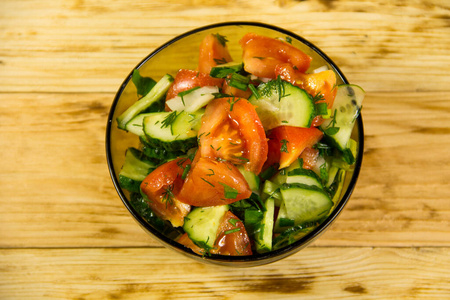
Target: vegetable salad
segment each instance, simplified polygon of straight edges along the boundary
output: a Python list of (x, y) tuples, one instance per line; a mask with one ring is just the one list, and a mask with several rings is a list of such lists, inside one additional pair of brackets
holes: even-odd
[(217, 33), (205, 36), (199, 47), (199, 60), (197, 69), (181, 69), (175, 74), (167, 74), (157, 80), (142, 76), (137, 68), (131, 77), (140, 98), (117, 118), (118, 127), (140, 137), (140, 148), (127, 148), (124, 163), (119, 175), (119, 181), (122, 188), (130, 192), (130, 203), (144, 219), (162, 233), (200, 255), (249, 255), (268, 252), (287, 246), (317, 227), (329, 214), (339, 198), (345, 174), (355, 162), (358, 144), (350, 136), (361, 108), (364, 91), (356, 85), (337, 85), (335, 72), (324, 67), (308, 73), (312, 58), (291, 44), (291, 38), (272, 38), (252, 33), (245, 34), (239, 41), (242, 51), (242, 57), (232, 58), (227, 48), (228, 38)]

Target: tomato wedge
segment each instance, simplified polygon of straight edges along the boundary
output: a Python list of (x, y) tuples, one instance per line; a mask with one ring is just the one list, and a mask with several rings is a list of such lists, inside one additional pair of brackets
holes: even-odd
[(266, 135), (262, 124), (256, 112), (254, 107), (248, 100), (241, 98), (230, 97), (216, 99), (212, 101), (207, 105), (199, 132), (199, 150), (202, 157), (219, 158), (230, 162), (236, 165), (244, 165), (247, 170), (259, 174), (267, 157), (268, 149)]
[(287, 167), (297, 159), (307, 147), (311, 147), (319, 141), (323, 135), (322, 131), (316, 128), (306, 128), (287, 126), (279, 126), (272, 130), (269, 136), (269, 140), (270, 148), (277, 152), (272, 154), (275, 161), (278, 156), (279, 158), (279, 169)]
[[(228, 255), (233, 256), (252, 255), (250, 239), (242, 221), (237, 218), (232, 212), (228, 211), (224, 216), (221, 221), (214, 246), (210, 251), (211, 254)], [(188, 237), (187, 233), (185, 233), (176, 241), (179, 243), (189, 248), (199, 255), (205, 255), (205, 250), (198, 246)]]
[(184, 223), (184, 218), (190, 211), (191, 206), (178, 200), (177, 195), (183, 184), (183, 180), (181, 179), (184, 169), (190, 162), (190, 160), (185, 158), (178, 158), (162, 165), (157, 168), (144, 179), (140, 186), (141, 190), (147, 197), (149, 199), (148, 204), (155, 214), (162, 219), (170, 221), (174, 227), (182, 226)]
[[(178, 93), (191, 89), (195, 87), (212, 86), (217, 86), (221, 88), (225, 79), (211, 77), (208, 73), (204, 73), (197, 71), (186, 69), (179, 70), (174, 79), (174, 81), (168, 91), (166, 96), (166, 100), (172, 99), (174, 97), (178, 95)], [(166, 105), (166, 111), (168, 108)]]
[(301, 72), (306, 72), (310, 65), (312, 58), (300, 50), (288, 43), (277, 39), (258, 35), (254, 33), (248, 33), (239, 42), (243, 51), (243, 60), (245, 70), (250, 73), (259, 77), (276, 78), (275, 68), (278, 64), (287, 63), (295, 67)]
[(229, 204), (244, 199), (249, 198), (251, 194), (251, 190), (246, 180), (237, 168), (229, 162), (225, 161), (219, 161), (209, 158), (203, 157), (199, 157), (198, 152), (190, 170), (180, 191), (177, 195), (177, 199), (186, 204), (200, 207), (222, 205)]
[(226, 43), (227, 41), (225, 37), (218, 34), (210, 34), (204, 38), (200, 46), (199, 57), (199, 63), (198, 67), (199, 71), (206, 74), (210, 73), (212, 67), (232, 61), (231, 56), (227, 48)]
[(328, 70), (317, 73), (309, 74), (305, 74), (300, 72), (296, 70), (289, 64), (281, 64), (276, 66), (275, 71), (276, 76), (280, 75), (280, 78), (289, 82), (305, 90), (314, 97), (321, 94), (320, 99), (315, 103), (320, 103), (322, 102), (327, 103), (327, 107), (330, 108), (332, 107), (337, 91), (336, 84), (336, 75), (332, 70)]

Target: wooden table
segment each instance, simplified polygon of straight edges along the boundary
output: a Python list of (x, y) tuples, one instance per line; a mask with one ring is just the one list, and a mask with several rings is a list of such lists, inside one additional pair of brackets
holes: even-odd
[[(359, 1), (229, 0), (115, 1), (31, 1), (1, 0), (0, 9), (0, 299), (7, 299), (203, 299), (296, 298), (319, 299), (411, 299), (450, 298), (450, 66), (450, 3), (444, 0), (414, 1)], [(144, 232), (131, 217), (117, 195), (107, 170), (104, 141), (107, 115), (115, 93), (131, 69), (145, 56), (166, 41), (184, 32), (206, 24), (238, 20), (267, 22), (302, 35), (325, 51), (341, 68), (351, 82), (363, 86), (367, 92), (363, 110), (366, 145), (362, 170), (355, 192), (337, 222), (319, 239), (306, 249), (284, 260), (264, 266), (245, 269), (236, 269), (200, 264), (164, 248)]]

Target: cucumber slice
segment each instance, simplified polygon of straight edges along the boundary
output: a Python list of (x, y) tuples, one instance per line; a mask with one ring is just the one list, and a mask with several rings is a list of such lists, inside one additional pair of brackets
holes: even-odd
[(220, 223), (222, 218), (229, 209), (228, 205), (222, 205), (224, 206), (202, 207), (194, 208), (186, 217), (183, 227), (184, 231), (188, 234), (189, 237), (194, 243), (203, 248), (208, 247), (209, 249), (213, 247), (216, 239)]
[(185, 92), (189, 92), (181, 97), (180, 94), (173, 98), (166, 101), (167, 106), (173, 111), (177, 110), (178, 111), (194, 112), (207, 105), (211, 100), (215, 98), (214, 94), (219, 92), (219, 88), (216, 86), (203, 86), (205, 87), (194, 88)]
[[(176, 120), (179, 114), (176, 110), (173, 112), (165, 112), (153, 113), (150, 115), (145, 117), (143, 121), (143, 128), (146, 139), (146, 144), (154, 148), (158, 149), (162, 148), (170, 152), (180, 151), (184, 152), (197, 145), (197, 131), (191, 130), (190, 123), (180, 121), (180, 123), (176, 124)], [(184, 128), (182, 124), (184, 124)]]
[(272, 238), (273, 234), (274, 216), (274, 199), (270, 197), (265, 201), (266, 210), (264, 213), (263, 219), (261, 223), (259, 232), (256, 234), (255, 239), (256, 249), (258, 253), (263, 253), (268, 252), (272, 250)]
[(280, 189), (286, 209), (287, 215), (288, 218), (294, 220), (295, 225), (302, 223), (316, 221), (326, 216), (333, 205), (333, 203), (327, 194), (321, 189), (313, 186), (309, 186), (301, 184), (291, 184), (289, 185), (285, 184)]
[(259, 194), (260, 186), (260, 178), (255, 174), (254, 173), (247, 170), (242, 166), (238, 166), (238, 169), (244, 177), (249, 185), (249, 186), (253, 193)]
[(293, 226), (295, 225), (295, 221), (294, 220), (289, 218), (287, 213), (286, 206), (283, 201), (282, 202), (278, 213), (276, 221), (275, 220), (274, 232), (278, 233), (282, 232), (288, 228)]
[(184, 111), (180, 112), (177, 116), (172, 125), (172, 130), (174, 135), (179, 136), (190, 136), (194, 135), (196, 136), (201, 125), (201, 119), (204, 113), (204, 109), (202, 109), (195, 112), (191, 113)]
[(311, 96), (304, 90), (280, 79), (276, 79), (260, 85), (257, 89), (259, 94), (258, 99), (254, 94), (249, 97), (249, 101), (256, 107), (256, 111), (266, 131), (279, 126), (284, 125), (303, 127), (310, 127), (312, 121), (315, 116), (315, 107)]
[(118, 126), (119, 128), (124, 130), (126, 129), (126, 125), (130, 120), (143, 111), (149, 107), (150, 105), (159, 100), (164, 96), (170, 87), (174, 79), (171, 75), (167, 74), (162, 77), (150, 91), (147, 95), (143, 97), (132, 105), (124, 112), (117, 118)]
[(323, 188), (323, 187), (316, 173), (311, 170), (305, 169), (300, 169), (300, 168), (292, 171), (288, 173), (288, 175), (286, 178), (286, 182), (287, 184), (296, 183), (303, 184), (311, 186), (315, 186), (319, 188)]
[(141, 113), (143, 114), (139, 114), (133, 118), (126, 124), (125, 129), (126, 131), (130, 132), (139, 136), (144, 136), (143, 123), (144, 118), (151, 115), (153, 113)]
[(119, 183), (121, 187), (127, 190), (134, 192), (138, 192), (141, 190), (139, 188), (141, 183), (145, 178), (156, 166), (155, 164), (145, 159), (142, 152), (134, 148), (127, 148), (125, 156), (125, 161), (119, 174)]
[[(324, 132), (326, 137), (334, 143), (337, 146), (339, 150), (343, 151), (348, 148), (348, 144), (357, 117), (358, 117), (365, 94), (364, 90), (360, 87), (356, 85), (339, 85), (335, 99), (331, 110), (332, 115), (330, 119), (325, 120), (320, 127)], [(334, 126), (340, 129), (336, 132), (332, 132), (336, 130), (329, 130)]]

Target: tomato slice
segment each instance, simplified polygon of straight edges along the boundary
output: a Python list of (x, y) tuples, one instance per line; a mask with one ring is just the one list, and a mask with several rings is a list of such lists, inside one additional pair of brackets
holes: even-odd
[(200, 72), (208, 74), (210, 73), (212, 67), (232, 61), (232, 59), (226, 45), (226, 40), (224, 37), (217, 34), (210, 34), (204, 38), (200, 45), (199, 58), (199, 63), (198, 68)]
[(275, 159), (279, 156), (279, 168), (281, 169), (287, 167), (297, 159), (307, 147), (311, 147), (318, 142), (319, 142), (323, 135), (322, 131), (316, 128), (307, 128), (288, 126), (279, 126), (272, 130), (269, 136), (269, 141), (270, 147), (275, 152), (273, 155)]
[[(307, 91), (311, 96), (321, 95), (322, 100), (316, 101), (317, 104), (322, 102), (327, 103), (327, 107), (330, 108), (332, 107), (337, 91), (336, 84), (336, 75), (332, 70), (328, 70), (317, 73), (309, 74), (305, 74), (295, 70), (290, 64), (281, 64), (276, 66), (275, 71), (276, 76), (280, 75), (280, 78), (289, 82)], [(318, 120), (314, 123), (318, 124)]]
[[(250, 239), (242, 221), (237, 218), (232, 212), (228, 211), (222, 218), (214, 246), (210, 251), (211, 254), (228, 255), (233, 256), (252, 255)], [(205, 251), (194, 243), (188, 236), (186, 232), (176, 241), (181, 244), (182, 244), (191, 249), (196, 253), (200, 255), (204, 255)]]
[(254, 33), (248, 33), (239, 42), (243, 50), (243, 60), (245, 70), (250, 73), (259, 77), (276, 78), (275, 68), (278, 64), (287, 63), (295, 67), (301, 72), (306, 72), (310, 65), (312, 58), (300, 50), (288, 43), (277, 39), (258, 35)]
[(318, 149), (314, 149), (310, 147), (306, 147), (299, 157), (300, 158), (303, 160), (303, 168), (312, 170), (317, 163), (317, 162), (319, 155), (319, 151)]
[(244, 199), (249, 198), (251, 194), (251, 190), (247, 182), (239, 170), (232, 164), (226, 161), (218, 161), (210, 158), (200, 157), (197, 152), (196, 157), (181, 189), (176, 198), (187, 204), (200, 207), (223, 205), (232, 203)]
[(181, 179), (184, 169), (190, 162), (190, 160), (185, 158), (178, 158), (160, 166), (150, 173), (143, 181), (140, 186), (141, 190), (147, 197), (149, 199), (148, 204), (155, 214), (162, 219), (170, 221), (174, 227), (182, 226), (184, 223), (184, 218), (190, 211), (190, 205), (184, 203), (178, 200), (177, 195), (183, 184), (183, 180)]
[[(178, 93), (191, 89), (195, 87), (212, 86), (217, 86), (221, 88), (225, 79), (211, 77), (209, 74), (193, 70), (185, 69), (179, 70), (174, 79), (174, 81), (168, 91), (166, 96), (166, 100), (172, 99), (174, 97), (178, 95)], [(168, 108), (166, 105), (166, 110)]]
[(230, 162), (236, 165), (244, 165), (247, 170), (259, 174), (267, 157), (268, 149), (267, 140), (263, 126), (253, 106), (247, 99), (230, 97), (216, 99), (212, 101), (207, 105), (199, 132), (199, 150), (202, 157), (216, 158), (220, 158)]

